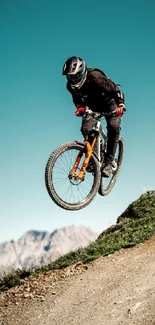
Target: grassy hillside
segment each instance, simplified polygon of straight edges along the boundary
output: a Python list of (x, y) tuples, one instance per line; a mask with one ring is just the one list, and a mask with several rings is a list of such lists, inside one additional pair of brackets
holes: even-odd
[(126, 210), (118, 218), (116, 224), (112, 226), (100, 234), (97, 240), (89, 245), (88, 247), (79, 249), (64, 256), (55, 261), (49, 265), (43, 266), (37, 269), (30, 270), (27, 272), (23, 270), (18, 270), (13, 273), (8, 274), (3, 277), (0, 281), (0, 291), (6, 290), (8, 288), (18, 285), (22, 284), (25, 278), (30, 276), (32, 277), (39, 273), (43, 273), (49, 270), (60, 269), (80, 261), (87, 263), (101, 256), (105, 256), (113, 253), (118, 250), (122, 248), (127, 248), (133, 246), (138, 243), (142, 242), (152, 236), (155, 232), (155, 191), (149, 191), (142, 195), (141, 195), (139, 199), (130, 204)]

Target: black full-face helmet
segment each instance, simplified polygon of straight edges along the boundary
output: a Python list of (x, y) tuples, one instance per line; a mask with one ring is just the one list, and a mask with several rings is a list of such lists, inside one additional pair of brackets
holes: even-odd
[(83, 84), (86, 78), (87, 72), (87, 68), (84, 60), (83, 60), (79, 57), (73, 56), (69, 58), (68, 59), (63, 66), (63, 70), (62, 74), (65, 75), (66, 75), (68, 81), (74, 89), (75, 88), (80, 88)]

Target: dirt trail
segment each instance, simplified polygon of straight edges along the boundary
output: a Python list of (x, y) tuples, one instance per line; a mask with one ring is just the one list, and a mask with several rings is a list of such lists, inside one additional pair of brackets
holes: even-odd
[[(88, 325), (130, 325), (134, 324), (139, 325), (155, 325), (155, 236), (153, 238), (130, 249), (123, 249), (110, 256), (99, 259), (88, 265), (88, 269), (79, 274), (67, 277), (56, 283), (54, 290), (51, 288), (42, 300), (36, 297), (29, 299), (23, 304), (18, 302), (3, 306), (0, 307), (0, 325), (79, 325), (83, 324)], [(4, 293), (2, 298), (4, 299)]]

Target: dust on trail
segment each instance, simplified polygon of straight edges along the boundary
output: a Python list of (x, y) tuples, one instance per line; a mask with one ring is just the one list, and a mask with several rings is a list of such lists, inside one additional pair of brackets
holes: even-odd
[[(88, 325), (130, 325), (134, 324), (139, 325), (155, 325), (155, 236), (151, 239), (130, 249), (123, 249), (110, 256), (100, 258), (92, 263), (88, 264), (88, 269), (83, 271), (78, 274), (65, 277), (57, 281), (53, 290), (52, 286), (45, 295), (41, 299), (37, 296), (32, 299), (23, 298), (24, 302), (23, 304), (17, 301), (0, 307), (0, 325), (79, 325), (83, 324)], [(44, 277), (37, 285), (41, 287), (41, 281), (46, 282)]]

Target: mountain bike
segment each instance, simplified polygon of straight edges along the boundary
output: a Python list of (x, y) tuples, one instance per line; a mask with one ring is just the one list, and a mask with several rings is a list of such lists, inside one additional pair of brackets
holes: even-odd
[(87, 117), (91, 116), (96, 119), (96, 123), (92, 130), (93, 138), (90, 142), (89, 136), (86, 136), (83, 142), (77, 141), (69, 142), (60, 146), (52, 153), (47, 162), (45, 170), (45, 184), (50, 197), (61, 208), (68, 210), (79, 210), (87, 206), (94, 198), (97, 193), (103, 196), (109, 195), (118, 177), (122, 163), (124, 148), (124, 143), (122, 138), (120, 136), (117, 146), (115, 158), (112, 164), (113, 166), (113, 172), (111, 178), (105, 178), (102, 174), (102, 169), (104, 165), (105, 157), (107, 149), (107, 136), (101, 125), (101, 119), (107, 115), (117, 114), (114, 111), (110, 114), (94, 112), (87, 110)]

